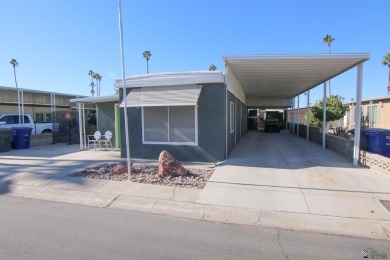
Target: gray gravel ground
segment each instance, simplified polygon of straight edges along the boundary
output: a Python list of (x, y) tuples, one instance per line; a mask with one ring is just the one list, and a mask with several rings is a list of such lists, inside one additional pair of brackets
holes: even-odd
[[(206, 184), (208, 180), (212, 174), (214, 170), (212, 169), (187, 169), (188, 173), (184, 176), (179, 176), (179, 175), (162, 178), (158, 177), (158, 167), (150, 166), (139, 165), (133, 164), (132, 169), (131, 181), (139, 183), (151, 184), (160, 185), (202, 189)], [(104, 163), (93, 167), (91, 167), (75, 173), (70, 176), (74, 177), (78, 177), (87, 178), (108, 180), (115, 181), (128, 181), (128, 173), (118, 174), (110, 174), (110, 170), (115, 167), (119, 163)]]

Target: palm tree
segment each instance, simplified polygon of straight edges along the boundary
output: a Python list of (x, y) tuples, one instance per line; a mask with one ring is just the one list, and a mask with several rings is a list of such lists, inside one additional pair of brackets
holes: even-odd
[(97, 96), (100, 96), (100, 82), (102, 78), (100, 75), (101, 74), (95, 73), (93, 77), (96, 81), (96, 84)]
[[(330, 34), (326, 34), (324, 38), (323, 36), (323, 43), (326, 43), (328, 45), (329, 53), (333, 53), (331, 51), (331, 43), (335, 40)], [(328, 83), (329, 87), (329, 96), (331, 96), (331, 83), (329, 79)]]
[(19, 64), (16, 59), (11, 59), (10, 63), (13, 67), (14, 71), (14, 76), (16, 87), (17, 89), (18, 87), (16, 76), (16, 68)]
[(150, 58), (152, 55), (150, 51), (148, 50), (147, 50), (142, 53), (142, 54), (145, 59), (146, 59), (147, 67), (147, 74), (149, 74), (149, 63), (148, 63)]
[(388, 95), (390, 95), (390, 53), (387, 53), (386, 56), (385, 55), (382, 61), (382, 64), (385, 65), (387, 65), (389, 69), (389, 74), (388, 85), (387, 89), (388, 91)]
[(214, 71), (218, 68), (213, 64), (211, 64), (209, 67), (209, 71)]
[(93, 81), (95, 73), (91, 70), (89, 70), (88, 75), (92, 76), (91, 77), (91, 85), (90, 83), (92, 97), (94, 96), (95, 90), (94, 92), (94, 87), (95, 85)]

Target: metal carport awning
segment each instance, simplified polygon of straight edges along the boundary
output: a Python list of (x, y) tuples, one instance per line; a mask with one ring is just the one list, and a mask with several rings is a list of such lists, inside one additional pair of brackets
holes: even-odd
[(256, 97), (293, 98), (331, 79), (356, 66), (360, 63), (370, 59), (370, 54), (366, 53), (360, 53), (358, 54), (307, 54), (253, 55), (232, 55), (224, 56), (224, 61), (227, 67), (228, 72), (232, 72), (240, 84), (246, 97)]
[[(158, 87), (153, 87), (133, 88), (126, 98), (127, 107), (135, 107), (158, 106), (193, 106), (197, 105), (198, 100), (202, 87), (203, 86), (197, 85), (193, 85), (191, 86), (180, 86)], [(125, 107), (123, 100), (119, 107)]]

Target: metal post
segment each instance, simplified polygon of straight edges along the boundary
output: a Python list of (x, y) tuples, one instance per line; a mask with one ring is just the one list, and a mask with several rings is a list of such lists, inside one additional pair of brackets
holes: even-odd
[(325, 81), (324, 83), (323, 98), (323, 129), (322, 144), (322, 148), (325, 149), (326, 147), (326, 136), (327, 132), (326, 115), (326, 108), (327, 110), (326, 103), (326, 89), (327, 85)]
[(295, 131), (295, 97), (293, 98), (293, 102), (292, 117), (292, 123), (291, 132), (294, 133)]
[(362, 89), (362, 85), (363, 67), (363, 63), (359, 63), (357, 67), (357, 78), (356, 97), (355, 118), (355, 126), (354, 145), (353, 165), (358, 165), (360, 157), (360, 140), (361, 118), (361, 111)]
[(124, 58), (123, 37), (122, 19), (121, 10), (121, 0), (118, 0), (118, 12), (119, 20), (120, 42), (121, 63), (122, 71), (122, 84), (124, 104), (125, 129), (127, 160), (128, 178), (130, 182), (131, 170), (130, 150), (129, 139), (128, 119), (127, 114), (127, 95), (125, 83), (125, 71)]
[(300, 104), (299, 106), (300, 100), (300, 95), (298, 95), (297, 98), (297, 134), (299, 137), (299, 133), (300, 119), (299, 121), (300, 113)]
[(307, 124), (307, 130), (306, 128), (307, 132), (306, 133), (307, 137), (307, 141), (309, 141), (310, 125), (310, 102), (309, 104), (310, 98), (310, 91), (307, 91), (307, 122), (306, 126)]
[(80, 150), (84, 150), (84, 145), (83, 147), (84, 143), (83, 138), (84, 137), (83, 132), (84, 128), (83, 130), (83, 122), (84, 118), (83, 117), (81, 107), (81, 103), (77, 103), (77, 108), (79, 115), (79, 128), (80, 144)]

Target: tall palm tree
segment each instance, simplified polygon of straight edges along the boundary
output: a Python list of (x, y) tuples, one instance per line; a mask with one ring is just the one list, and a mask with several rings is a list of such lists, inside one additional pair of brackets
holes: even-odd
[(385, 65), (387, 65), (389, 69), (388, 84), (387, 91), (388, 89), (388, 95), (390, 95), (390, 53), (387, 53), (386, 56), (385, 55), (382, 61), (382, 64)]
[(96, 81), (96, 84), (97, 96), (100, 96), (100, 82), (102, 78), (100, 75), (101, 74), (95, 73), (93, 77)]
[(214, 71), (218, 68), (213, 64), (211, 64), (209, 67), (209, 71)]
[[(329, 53), (333, 53), (331, 51), (331, 43), (335, 40), (330, 34), (326, 34), (324, 38), (323, 36), (323, 43), (326, 43), (328, 45)], [(329, 79), (328, 83), (329, 87), (329, 96), (331, 96), (331, 83)]]
[(94, 90), (94, 87), (95, 85), (93, 81), (95, 73), (91, 70), (89, 70), (88, 75), (91, 76), (91, 85), (90, 83), (91, 90), (91, 94), (93, 98), (95, 92)]
[(146, 59), (147, 67), (147, 74), (149, 74), (149, 60), (152, 55), (150, 51), (148, 50), (147, 50), (142, 53), (142, 54), (145, 59)]
[(13, 67), (14, 71), (14, 76), (16, 87), (17, 89), (18, 87), (16, 76), (16, 68), (19, 64), (16, 59), (11, 59), (10, 63)]

